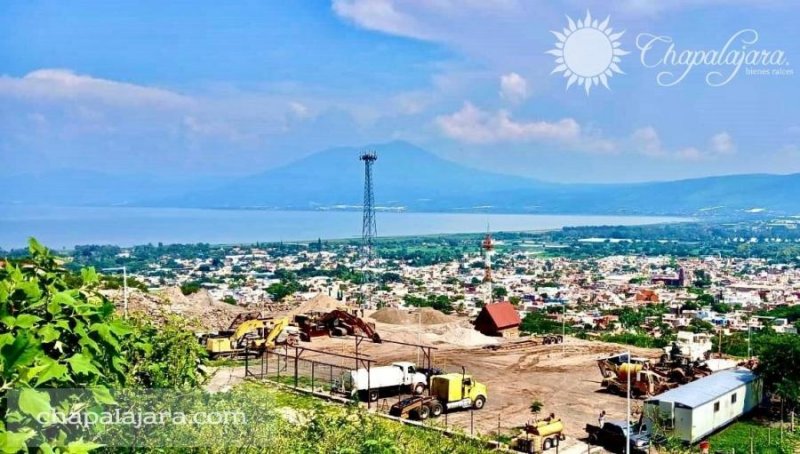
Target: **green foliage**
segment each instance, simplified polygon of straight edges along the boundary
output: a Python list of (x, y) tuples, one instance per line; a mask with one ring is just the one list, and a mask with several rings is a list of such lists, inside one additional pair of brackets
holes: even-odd
[(128, 384), (149, 388), (192, 389), (201, 384), (205, 378), (198, 367), (207, 354), (205, 348), (198, 342), (193, 333), (193, 327), (184, 319), (175, 315), (168, 315), (160, 325), (155, 325), (145, 318), (137, 316), (131, 319), (134, 334), (128, 338), (124, 344), (130, 366)]
[(543, 407), (543, 403), (537, 399), (535, 400), (534, 400), (530, 403), (529, 408), (530, 412), (535, 416), (536, 416), (542, 411)]
[(800, 338), (796, 335), (767, 334), (759, 338), (756, 352), (759, 358), (757, 371), (763, 379), (767, 390), (781, 397), (793, 408), (800, 400)]
[[(562, 329), (562, 323), (549, 318), (543, 313), (539, 311), (527, 313), (520, 326), (520, 331), (536, 334), (546, 334), (559, 332), (560, 333)], [(571, 332), (570, 327), (566, 327), (567, 333)]]
[(184, 282), (180, 287), (180, 290), (183, 295), (190, 295), (199, 291), (201, 287), (200, 283), (195, 281)]
[(787, 454), (796, 453), (800, 445), (800, 438), (786, 429), (781, 442), (780, 427), (773, 427), (750, 420), (736, 422), (720, 432), (711, 436), (710, 441), (713, 451), (726, 452), (750, 452), (751, 438), (754, 451), (763, 454)]
[(440, 295), (430, 294), (425, 298), (420, 297), (408, 294), (404, 298), (405, 305), (416, 307), (429, 307), (435, 309), (444, 313), (449, 314), (453, 312), (452, 300), (446, 295)]
[(303, 291), (307, 288), (301, 285), (295, 280), (285, 280), (280, 282), (272, 284), (266, 288), (267, 292), (274, 301), (280, 301), (298, 291)]
[[(66, 408), (82, 402), (49, 402), (49, 396), (35, 388), (91, 388), (97, 390), (84, 397), (83, 404), (101, 404), (106, 402), (107, 387), (125, 383), (128, 364), (121, 346), (132, 332), (127, 323), (114, 317), (114, 306), (96, 290), (100, 280), (94, 269), (82, 269), (79, 286), (71, 286), (66, 283), (70, 275), (49, 251), (32, 238), (29, 243), (29, 257), (8, 263), (0, 271), (0, 352), (2, 356), (0, 407), (5, 407), (8, 389), (21, 389), (19, 411), (13, 409), (5, 417), (16, 422), (22, 427), (32, 424), (32, 414), (54, 407)], [(22, 443), (35, 439), (42, 444), (65, 445), (69, 435), (63, 430), (48, 433), (27, 431), (8, 432), (6, 426), (0, 426), (0, 436), (6, 440), (6, 449), (14, 451), (22, 447)]]
[(232, 305), (237, 305), (237, 301), (236, 300), (233, 296), (229, 295), (225, 295), (222, 299), (222, 302)]
[(506, 288), (501, 286), (493, 286), (492, 291), (493, 296), (495, 300), (501, 300), (505, 298), (508, 294), (508, 292)]

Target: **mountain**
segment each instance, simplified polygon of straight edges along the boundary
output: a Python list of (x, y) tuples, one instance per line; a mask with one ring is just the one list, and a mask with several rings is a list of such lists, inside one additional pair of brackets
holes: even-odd
[[(398, 207), (418, 211), (489, 210), (499, 212), (584, 214), (733, 215), (753, 210), (763, 210), (771, 214), (800, 214), (800, 175), (738, 175), (631, 184), (559, 184), (483, 171), (446, 160), (405, 142), (392, 142), (368, 148), (376, 150), (379, 159), (374, 166), (375, 200), (379, 207)], [(157, 205), (192, 207), (238, 208), (245, 207), (304, 209), (360, 208), (363, 195), (363, 164), (357, 157), (366, 148), (336, 148), (317, 153), (292, 163), (215, 188), (157, 201)]]
[(751, 174), (700, 178), (675, 181), (628, 184), (559, 184), (483, 171), (446, 160), (406, 142), (393, 142), (370, 147), (334, 148), (316, 153), (284, 166), (242, 178), (228, 180), (195, 178), (179, 180), (167, 180), (145, 176), (116, 176), (84, 171), (66, 171), (37, 175), (6, 176), (1, 179), (7, 189), (0, 196), (0, 203), (67, 205), (129, 205), (163, 207), (311, 209), (360, 209), (363, 196), (364, 167), (357, 157), (367, 148), (375, 150), (379, 156), (374, 168), (375, 201), (379, 209), (404, 209), (416, 211), (483, 211), (523, 213), (678, 215), (700, 216), (711, 215), (729, 216), (760, 212), (768, 214), (800, 214), (800, 174), (784, 175)]
[[(358, 158), (365, 148), (334, 148), (317, 153), (285, 166), (247, 177), (222, 186), (153, 202), (159, 205), (226, 208), (231, 207), (256, 207), (302, 209), (315, 209), (339, 207), (361, 207), (363, 197), (364, 165)], [(385, 207), (402, 207), (415, 210), (468, 209), (484, 205), (494, 205), (497, 193), (544, 189), (559, 186), (530, 179), (486, 172), (443, 159), (405, 142), (392, 142), (372, 147), (379, 155), (373, 169), (376, 204)]]

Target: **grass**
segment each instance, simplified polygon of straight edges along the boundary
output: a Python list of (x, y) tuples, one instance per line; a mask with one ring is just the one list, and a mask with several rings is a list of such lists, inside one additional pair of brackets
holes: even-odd
[(753, 440), (753, 452), (761, 454), (789, 454), (797, 452), (800, 447), (800, 438), (797, 434), (793, 434), (788, 431), (787, 423), (782, 442), (779, 426), (770, 426), (754, 420), (743, 420), (735, 423), (710, 438), (711, 452), (721, 451), (727, 453), (733, 452), (740, 453), (750, 453), (751, 436)]

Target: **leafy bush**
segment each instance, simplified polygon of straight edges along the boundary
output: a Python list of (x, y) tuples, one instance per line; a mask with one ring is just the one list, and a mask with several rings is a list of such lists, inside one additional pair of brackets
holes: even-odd
[[(35, 414), (49, 411), (51, 407), (68, 408), (77, 402), (50, 402), (48, 395), (36, 388), (91, 388), (95, 391), (87, 395), (84, 404), (95, 405), (109, 402), (107, 387), (124, 383), (127, 371), (127, 361), (120, 346), (133, 331), (127, 323), (114, 317), (114, 305), (97, 291), (98, 276), (92, 268), (81, 270), (79, 286), (72, 287), (66, 283), (71, 276), (48, 250), (32, 238), (29, 243), (30, 257), (7, 263), (0, 271), (0, 351), (2, 357), (2, 394), (0, 398), (0, 407), (7, 407), (7, 390), (19, 389), (19, 409), (10, 409), (4, 421), (13, 421), (23, 428), (13, 432), (0, 422), (0, 436), (4, 441), (4, 450), (13, 452), (24, 447), (25, 443), (35, 440), (46, 448), (58, 441), (65, 445), (69, 435), (63, 429), (53, 433), (35, 432), (27, 427)], [(73, 440), (66, 446), (77, 449), (85, 444), (80, 440)]]

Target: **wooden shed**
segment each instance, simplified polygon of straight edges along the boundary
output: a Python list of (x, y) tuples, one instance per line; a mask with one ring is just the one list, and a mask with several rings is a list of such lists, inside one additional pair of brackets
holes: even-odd
[(508, 337), (517, 337), (519, 334), (519, 328), (521, 321), (519, 314), (512, 304), (508, 302), (500, 302), (485, 305), (474, 322), (475, 329), (485, 335), (491, 336)]

